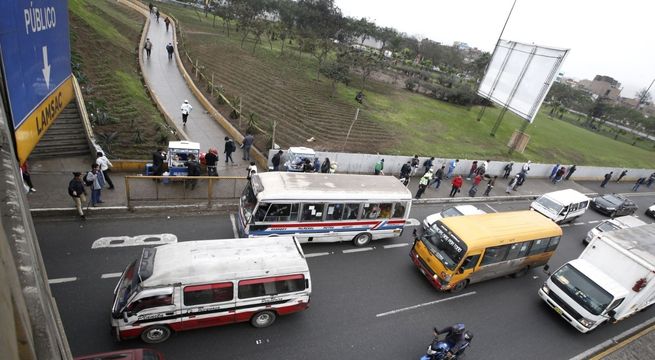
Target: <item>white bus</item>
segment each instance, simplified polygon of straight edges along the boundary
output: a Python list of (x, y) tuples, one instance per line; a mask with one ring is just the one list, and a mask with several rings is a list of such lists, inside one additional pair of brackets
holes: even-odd
[(410, 211), (412, 196), (410, 192), (397, 178), (389, 176), (271, 172), (254, 175), (244, 190), (240, 200), (238, 227), (240, 237), (248, 237), (282, 235), (293, 235), (301, 242), (321, 242), (352, 241), (357, 246), (364, 246), (372, 240), (400, 236)]
[(145, 343), (159, 343), (168, 339), (173, 332), (247, 321), (259, 328), (272, 325), (277, 316), (301, 311), (308, 308), (311, 294), (310, 274), (304, 254), (297, 240), (291, 237), (253, 239), (249, 242), (239, 239), (191, 241), (144, 249), (140, 258), (132, 262), (124, 271), (114, 291), (111, 321), (113, 335), (119, 340), (140, 337)]

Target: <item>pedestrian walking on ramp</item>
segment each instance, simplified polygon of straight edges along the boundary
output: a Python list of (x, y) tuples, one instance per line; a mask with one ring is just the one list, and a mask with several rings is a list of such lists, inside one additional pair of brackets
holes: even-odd
[(185, 126), (187, 122), (188, 116), (192, 109), (192, 106), (190, 105), (188, 100), (184, 100), (184, 102), (181, 106), (182, 118), (183, 122), (183, 126)]

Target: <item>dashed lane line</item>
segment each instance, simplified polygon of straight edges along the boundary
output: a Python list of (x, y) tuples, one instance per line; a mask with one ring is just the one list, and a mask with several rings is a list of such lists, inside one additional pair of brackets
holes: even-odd
[(123, 274), (119, 272), (117, 273), (112, 273), (102, 274), (101, 277), (103, 279), (112, 278), (116, 278), (121, 276)]
[(384, 245), (383, 248), (386, 249), (393, 248), (404, 247), (410, 245), (409, 243), (397, 243), (399, 244), (394, 244)]
[(594, 221), (589, 221), (586, 223), (591, 224), (592, 224), (600, 222), (602, 220), (592, 220)]
[(585, 225), (586, 224), (581, 222), (578, 222), (571, 224), (577, 226), (581, 225)]
[(397, 309), (382, 313), (376, 314), (376, 317), (382, 317), (416, 309), (423, 307), (440, 303), (460, 298), (470, 296), (476, 294), (476, 291), (471, 292), (446, 298), (424, 303), (411, 306), (403, 308)]
[(309, 253), (305, 254), (305, 256), (306, 258), (317, 257), (329, 255), (331, 254), (328, 252), (323, 252), (321, 253)]
[(486, 202), (485, 205), (486, 206), (490, 209), (495, 213), (499, 212), (496, 210), (488, 204)]
[(236, 226), (236, 222), (235, 217), (233, 213), (231, 213), (230, 216), (231, 223), (233, 232), (234, 238), (239, 238)]
[(49, 279), (48, 282), (50, 284), (55, 284), (71, 282), (75, 281), (79, 278), (75, 277), (69, 277), (65, 278)]
[(360, 252), (371, 251), (375, 249), (372, 247), (365, 247), (367, 248), (362, 248), (352, 249), (342, 250), (342, 253), (346, 254), (347, 253), (353, 253)]

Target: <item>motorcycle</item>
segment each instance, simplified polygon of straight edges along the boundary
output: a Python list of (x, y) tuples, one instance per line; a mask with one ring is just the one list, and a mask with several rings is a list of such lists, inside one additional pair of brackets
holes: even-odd
[(451, 346), (447, 341), (439, 339), (439, 334), (436, 328), (434, 328), (434, 338), (432, 342), (428, 347), (426, 351), (426, 354), (421, 357), (420, 360), (451, 360), (458, 359), (470, 345), (473, 335), (469, 330), (465, 331), (464, 334), (465, 344), (454, 354), (450, 352)]

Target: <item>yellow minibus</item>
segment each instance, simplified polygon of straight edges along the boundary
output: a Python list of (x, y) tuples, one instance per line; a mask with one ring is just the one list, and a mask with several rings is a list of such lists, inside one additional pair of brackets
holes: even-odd
[(438, 221), (420, 236), (415, 239), (410, 255), (413, 262), (434, 287), (442, 291), (449, 290), (453, 292), (462, 291), (468, 284), (512, 274), (517, 277), (525, 274), (529, 269), (544, 265), (554, 253), (562, 234), (561, 228), (549, 219), (534, 211), (517, 211), (444, 218)]

